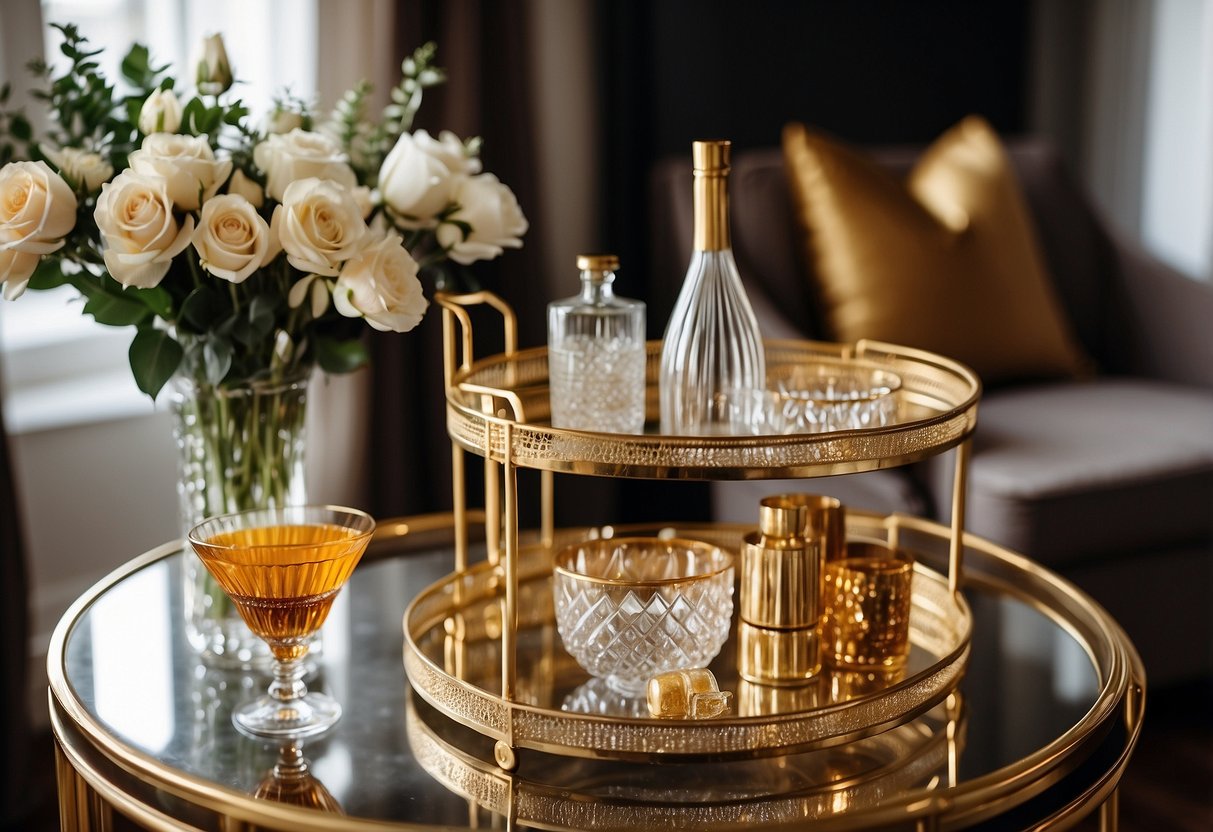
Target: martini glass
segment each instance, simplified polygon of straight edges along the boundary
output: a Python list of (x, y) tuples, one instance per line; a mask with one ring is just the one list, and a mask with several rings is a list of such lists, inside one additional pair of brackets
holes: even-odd
[(190, 530), (189, 542), (203, 563), (231, 598), (251, 631), (269, 644), (274, 658), (273, 679), (266, 694), (234, 710), (233, 724), (245, 734), (282, 739), (312, 736), (329, 729), (341, 716), (341, 706), (329, 696), (308, 691), (302, 680), (310, 639), (325, 621), (336, 595), (349, 578), (369, 542), (376, 523), (368, 514), (354, 509), (328, 506), (300, 506), (246, 511), (209, 518)]

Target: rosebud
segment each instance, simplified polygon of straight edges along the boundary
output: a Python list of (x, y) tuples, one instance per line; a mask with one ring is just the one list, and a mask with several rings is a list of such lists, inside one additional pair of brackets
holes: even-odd
[(295, 129), (305, 129), (305, 119), (302, 113), (283, 107), (276, 107), (266, 116), (266, 132), (270, 134), (285, 134)]
[(165, 89), (152, 92), (144, 102), (141, 108), (138, 119), (138, 129), (145, 135), (161, 132), (175, 133), (180, 126), (182, 118), (182, 106), (172, 90)]
[(196, 77), (197, 88), (201, 94), (216, 96), (226, 91), (232, 86), (233, 76), (221, 34), (216, 34), (204, 38), (202, 44), (202, 54), (197, 64)]

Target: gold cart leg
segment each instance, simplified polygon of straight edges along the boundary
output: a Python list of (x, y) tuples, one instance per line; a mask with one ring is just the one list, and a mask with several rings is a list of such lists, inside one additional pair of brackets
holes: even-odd
[(490, 563), (496, 565), (500, 562), (501, 552), (501, 546), (500, 535), (502, 527), (502, 521), (500, 500), (499, 465), (486, 457), (484, 464), (485, 490), (485, 529), (487, 556)]
[(969, 455), (971, 447), (971, 440), (966, 440), (956, 448), (952, 514), (951, 543), (949, 557), (949, 588), (954, 594), (959, 590), (963, 576), (963, 569), (965, 514), (965, 504), (967, 485), (966, 481)]
[[(455, 571), (460, 573), (466, 571), (468, 564), (468, 534), (466, 504), (467, 504), (465, 458), (463, 449), (452, 442), (453, 519), (454, 525)], [(455, 582), (456, 592), (461, 588), (461, 582)]]
[[(512, 426), (508, 422), (503, 426), (504, 454), (504, 530), (505, 540), (504, 563), (505, 592), (501, 631), (502, 659), (502, 697), (508, 703), (514, 703), (516, 692), (516, 647), (518, 620), (517, 611), (518, 576), (518, 531), (517, 470), (512, 461)], [(496, 742), (495, 758), (499, 766), (507, 770), (513, 770), (517, 765), (512, 728), (513, 712), (511, 708), (506, 740)]]
[(1119, 790), (1115, 788), (1100, 807), (1100, 832), (1118, 832), (1119, 804)]
[(554, 473), (544, 469), (541, 473), (541, 542), (543, 546), (550, 548), (554, 538)]

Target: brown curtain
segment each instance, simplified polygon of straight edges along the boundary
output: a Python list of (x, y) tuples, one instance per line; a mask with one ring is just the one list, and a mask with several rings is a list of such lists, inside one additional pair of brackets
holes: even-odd
[[(542, 230), (533, 223), (538, 211), (534, 150), (530, 142), (533, 106), (529, 75), (526, 4), (485, 0), (402, 0), (397, 4), (395, 28), (396, 62), (431, 39), (438, 44), (438, 64), (448, 70), (448, 83), (427, 92), (415, 126), (431, 132), (450, 129), (462, 137), (482, 136), (484, 169), (495, 174), (513, 190), (531, 223), (521, 250), (509, 250), (495, 261), (474, 263), (469, 274), (479, 285), (499, 293), (513, 305), (518, 316), (521, 346), (543, 343), (545, 298), (539, 278)], [(376, 333), (372, 339), (371, 437), (368, 468), (371, 510), (381, 517), (443, 509), (451, 505), (451, 444), (446, 432), (443, 396), (440, 310), (434, 305), (419, 328), (404, 336)], [(479, 469), (469, 460), (469, 474)], [(489, 343), (483, 347), (484, 354), (495, 348)]]
[(29, 766), (29, 742), (27, 708), (27, 674), (29, 633), (27, 572), (19, 516), (19, 509), (7, 438), (3, 425), (3, 413), (0, 411), (0, 583), (6, 596), (0, 607), (0, 631), (3, 635), (3, 648), (0, 652), (0, 669), (3, 681), (0, 697), (0, 712), (3, 722), (3, 765), (0, 769), (0, 827), (6, 827), (30, 804), (25, 793)]

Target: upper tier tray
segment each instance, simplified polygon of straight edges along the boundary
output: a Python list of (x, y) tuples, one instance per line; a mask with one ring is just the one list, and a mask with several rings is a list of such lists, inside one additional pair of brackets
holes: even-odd
[(942, 453), (966, 440), (974, 430), (981, 387), (977, 374), (962, 364), (929, 352), (865, 340), (852, 345), (805, 341), (766, 341), (767, 378), (812, 365), (829, 365), (842, 371), (861, 366), (891, 371), (901, 378), (892, 419), (886, 426), (816, 433), (732, 436), (672, 436), (659, 434), (658, 375), (661, 341), (647, 343), (646, 433), (642, 434), (610, 434), (551, 427), (546, 347), (484, 358), (454, 372), (447, 393), (448, 431), (454, 442), (470, 452), (521, 467), (596, 476), (704, 480), (801, 478), (838, 475), (899, 466)]

